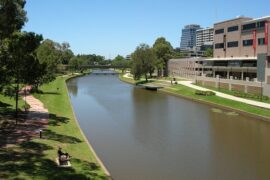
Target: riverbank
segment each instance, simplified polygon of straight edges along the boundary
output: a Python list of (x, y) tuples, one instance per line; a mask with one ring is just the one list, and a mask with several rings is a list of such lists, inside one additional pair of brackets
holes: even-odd
[[(160, 90), (162, 92), (177, 96), (198, 102), (203, 103), (217, 107), (232, 111), (236, 111), (236, 112), (256, 118), (266, 121), (270, 122), (270, 111), (267, 109), (257, 107), (243, 103), (216, 96), (204, 96), (196, 95), (195, 93), (195, 89), (182, 85), (177, 84), (179, 85), (171, 85), (170, 87), (166, 87)], [(132, 84), (136, 84), (136, 82), (132, 79), (126, 77), (120, 74), (119, 79), (125, 82)]]
[[(0, 179), (50, 179), (109, 179), (96, 158), (94, 153), (88, 144), (77, 123), (76, 118), (73, 113), (72, 107), (69, 101), (68, 93), (66, 87), (66, 80), (70, 78), (82, 74), (78, 74), (71, 76), (59, 77), (54, 81), (39, 88), (44, 93), (34, 94), (34, 96), (40, 100), (49, 111), (49, 120), (47, 128), (43, 132), (43, 139), (35, 138), (26, 142), (12, 145), (1, 149), (0, 152)], [(65, 151), (72, 155), (71, 162), (72, 167), (68, 168), (58, 168), (55, 162), (57, 156), (57, 152), (59, 145)]]

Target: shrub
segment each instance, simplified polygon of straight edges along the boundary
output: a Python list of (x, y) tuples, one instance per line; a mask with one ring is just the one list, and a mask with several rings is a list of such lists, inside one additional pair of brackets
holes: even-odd
[(213, 96), (216, 94), (214, 92), (210, 91), (204, 91), (196, 90), (195, 93), (196, 95), (209, 96)]

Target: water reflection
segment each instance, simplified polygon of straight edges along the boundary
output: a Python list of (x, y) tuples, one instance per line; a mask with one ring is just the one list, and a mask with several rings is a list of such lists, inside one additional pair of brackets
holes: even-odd
[(77, 96), (78, 92), (78, 87), (77, 80), (75, 79), (70, 79), (68, 83), (68, 87), (69, 93), (71, 93), (75, 98)]
[[(68, 82), (68, 86), (73, 106), (79, 122), (84, 132), (96, 151), (111, 173), (115, 180), (132, 179), (220, 179), (270, 179), (270, 142), (270, 124), (258, 120), (213, 108), (208, 106), (185, 100), (157, 92), (148, 91), (120, 82), (116, 76), (108, 75), (92, 75), (78, 78)], [(74, 85), (76, 89), (74, 94)]]

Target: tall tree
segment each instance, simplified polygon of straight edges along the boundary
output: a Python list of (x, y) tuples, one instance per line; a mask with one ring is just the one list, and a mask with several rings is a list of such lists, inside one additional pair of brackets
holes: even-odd
[(37, 56), (41, 64), (46, 64), (46, 68), (47, 73), (46, 76), (43, 77), (43, 82), (46, 83), (51, 81), (55, 79), (57, 70), (57, 65), (61, 63), (61, 53), (59, 49), (59, 44), (51, 40), (47, 39), (42, 42), (42, 44), (38, 47), (37, 52)]
[(40, 70), (40, 65), (37, 59), (35, 52), (39, 45), (42, 39), (42, 36), (31, 32), (15, 32), (10, 38), (6, 38), (3, 42), (5, 49), (7, 62), (8, 62), (6, 66), (7, 68), (6, 72), (7, 76), (11, 77), (11, 85), (15, 85), (16, 109), (16, 120), (18, 113), (18, 100), (19, 94), (20, 84), (28, 84), (33, 82), (38, 77), (33, 75), (38, 73), (35, 72)]
[(169, 42), (163, 37), (159, 37), (155, 42), (153, 46), (153, 48), (158, 59), (158, 63), (156, 65), (158, 69), (158, 74), (160, 77), (161, 73), (161, 69), (163, 69), (163, 76), (168, 76), (168, 62), (172, 57), (173, 48)]
[(156, 56), (152, 48), (148, 47), (150, 46), (146, 44), (141, 44), (141, 45), (137, 47), (135, 51), (132, 55), (132, 72), (134, 75), (134, 79), (138, 80), (143, 74), (145, 77), (146, 81), (148, 81), (148, 74), (150, 74), (152, 72), (155, 65), (156, 60)]
[(26, 1), (24, 0), (0, 0), (0, 42), (5, 38), (9, 37), (13, 32), (21, 30), (21, 29), (26, 21), (27, 21), (26, 15), (26, 11), (23, 9), (25, 5)]
[(5, 85), (9, 84), (11, 77), (7, 75), (7, 70), (8, 70), (7, 66), (9, 62), (8, 63), (7, 56), (8, 58), (7, 44), (5, 40), (4, 42), (5, 39), (10, 37), (14, 32), (19, 31), (27, 20), (26, 15), (26, 13), (23, 8), (24, 8), (25, 4), (25, 0), (0, 0), (0, 86), (1, 90)]

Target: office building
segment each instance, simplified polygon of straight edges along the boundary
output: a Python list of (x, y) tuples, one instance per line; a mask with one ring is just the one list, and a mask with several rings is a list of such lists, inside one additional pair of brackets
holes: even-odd
[(198, 60), (193, 60), (193, 68), (190, 68), (185, 62), (177, 63), (175, 59), (170, 62), (172, 67), (171, 72), (177, 75), (177, 70), (186, 69), (185, 73), (187, 74), (198, 82), (204, 85), (219, 87), (226, 89), (245, 92), (248, 93), (260, 94), (263, 92), (264, 95), (270, 96), (270, 52), (269, 43), (270, 39), (269, 32), (270, 16), (254, 19), (247, 17), (237, 17), (237, 18), (220, 22), (214, 24), (214, 56), (213, 58)]
[(196, 45), (197, 49), (204, 50), (208, 48), (213, 48), (213, 44), (214, 38), (213, 40), (214, 34), (214, 28), (206, 28), (204, 29), (200, 29), (196, 31)]
[(180, 49), (192, 49), (196, 47), (196, 31), (199, 29), (201, 29), (200, 25), (192, 24), (188, 25), (186, 25), (182, 31), (181, 41), (180, 45)]

